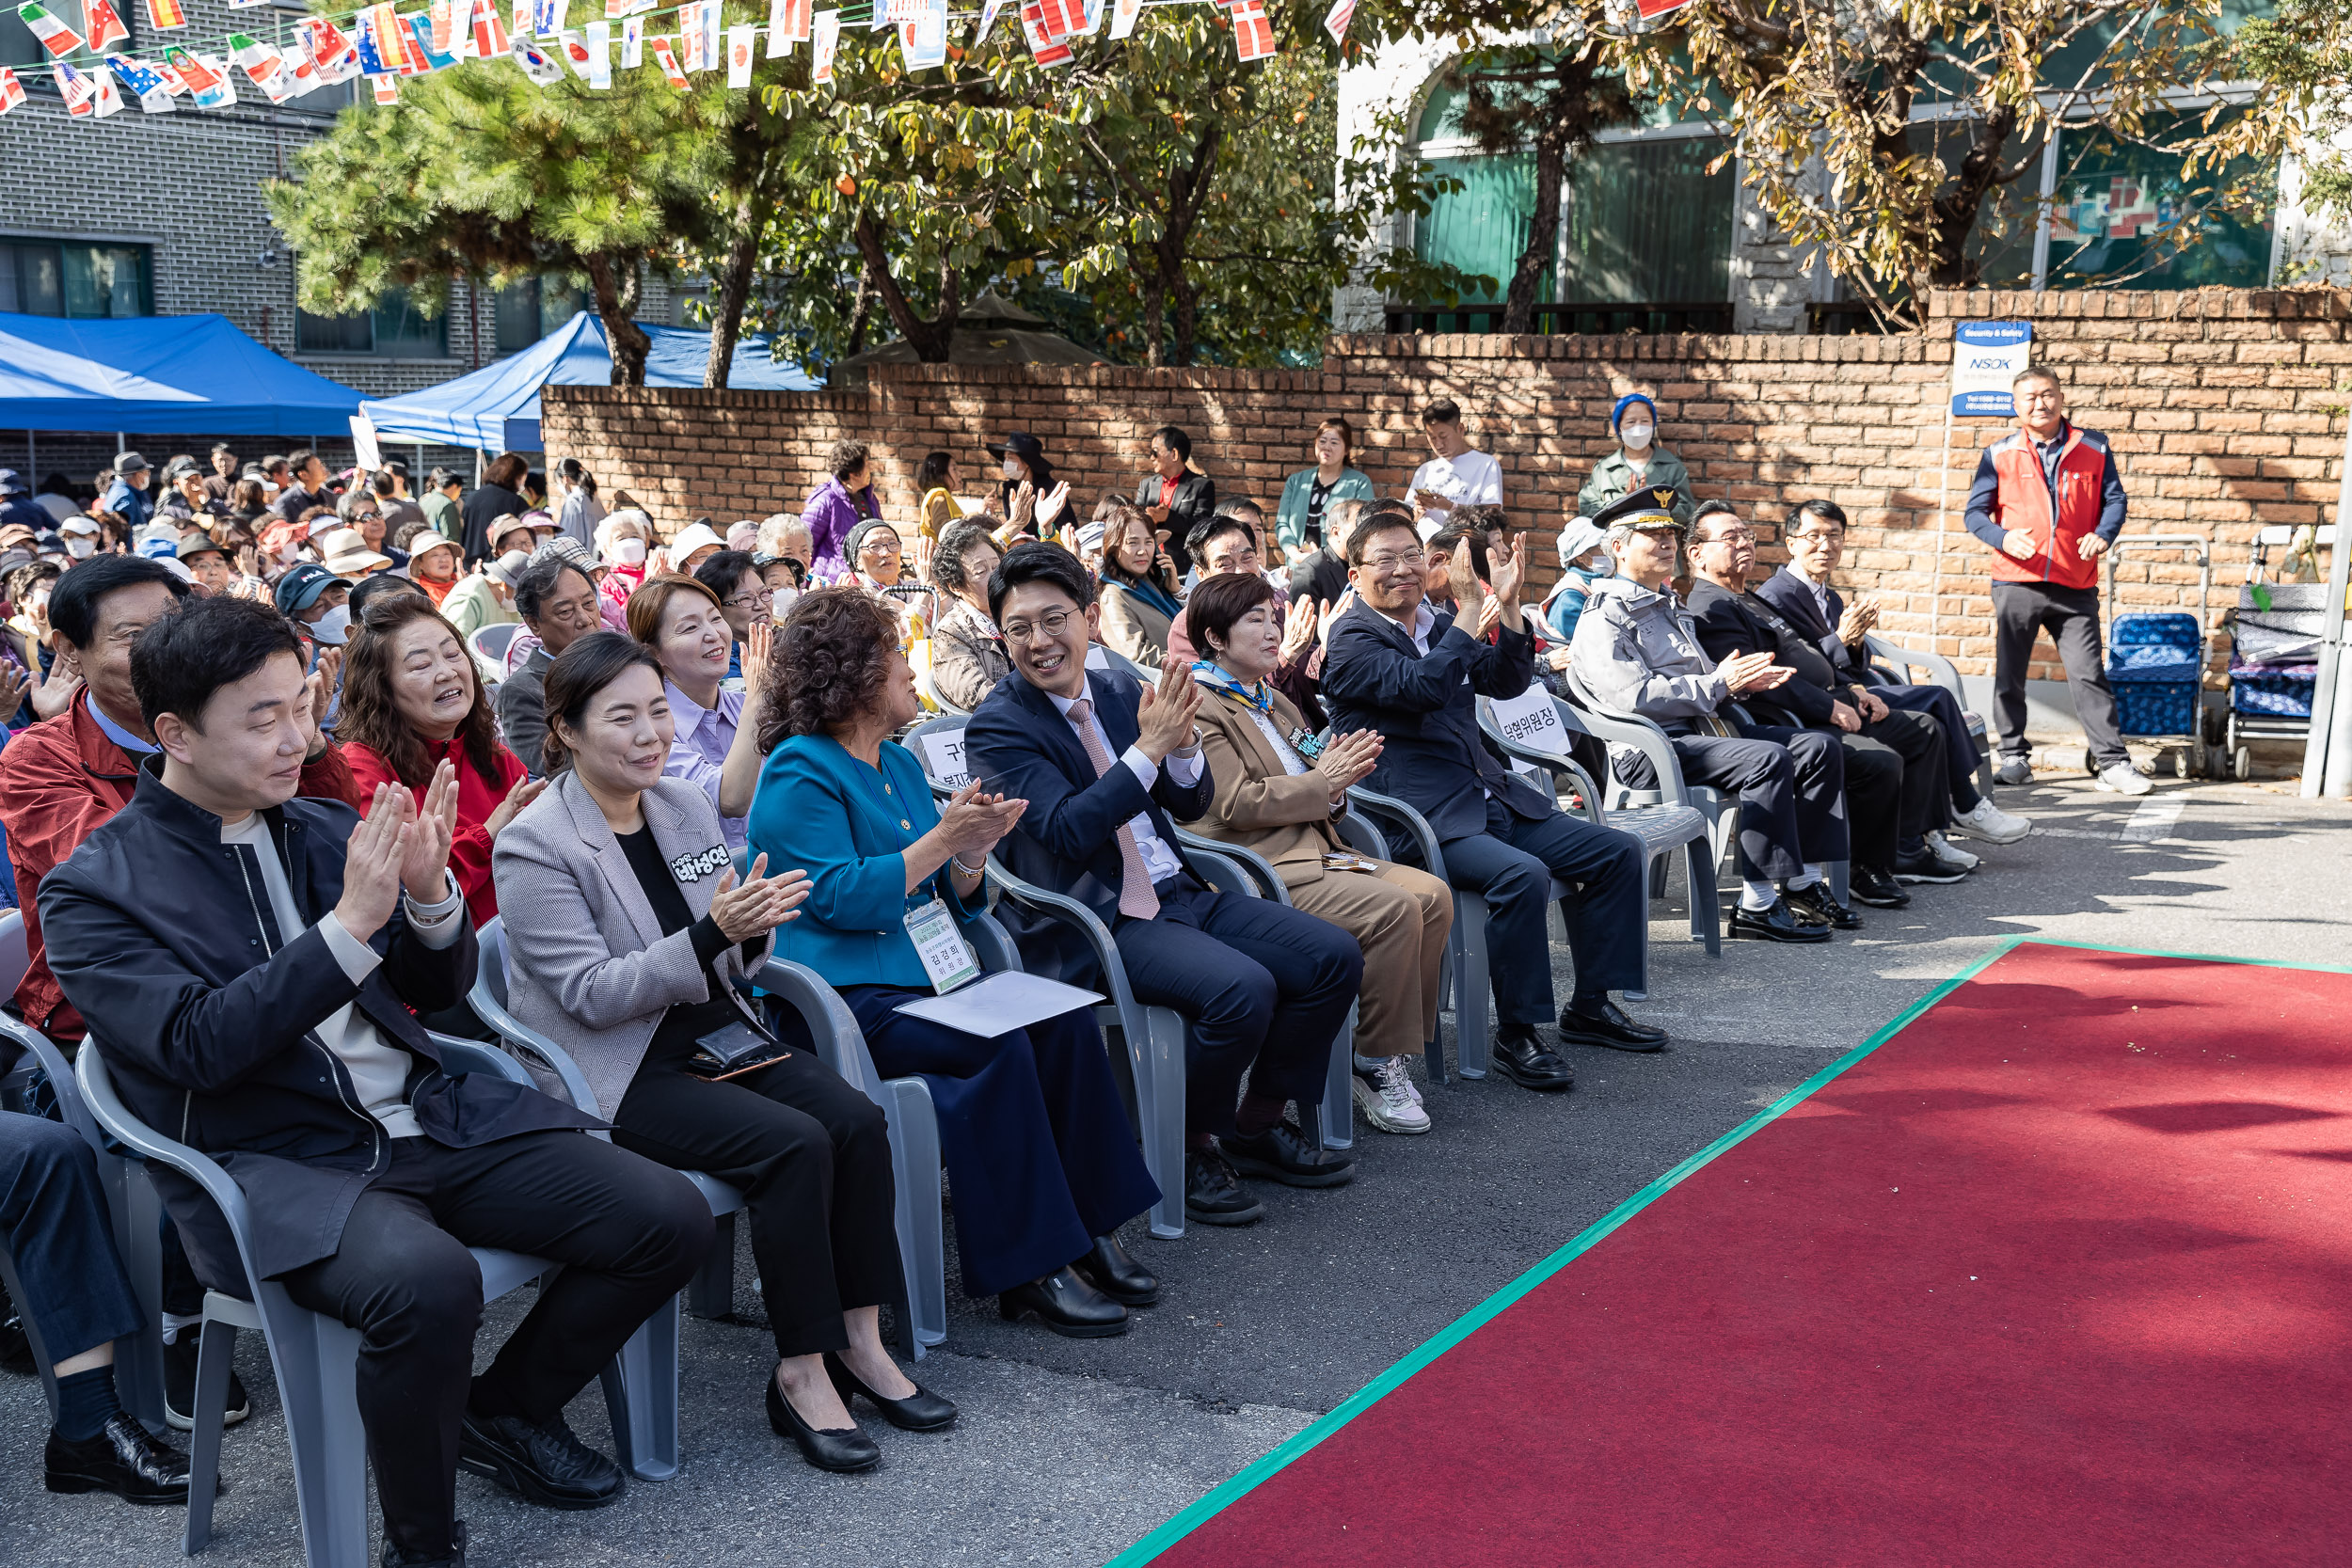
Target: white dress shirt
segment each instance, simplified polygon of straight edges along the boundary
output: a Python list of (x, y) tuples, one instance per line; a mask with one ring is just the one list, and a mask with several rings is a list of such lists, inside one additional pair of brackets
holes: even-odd
[[(1148, 811), (1136, 815), (1125, 825), (1131, 829), (1150, 879), (1155, 885), (1182, 870), (1182, 863), (1173, 847), (1157, 834)], [(1190, 787), (1200, 778), (1203, 763), (1197, 744), (1188, 755), (1182, 752), (1170, 753), (1167, 765), (1171, 777), (1182, 786)], [(1159, 769), (1136, 746), (1131, 746), (1115, 760), (1130, 768), (1148, 792), (1155, 784)], [(1093, 729), (1105, 754), (1110, 754), (1109, 737), (1091, 708), (1087, 721)], [(1076, 699), (1048, 692), (1049, 698), (1066, 720)], [(1072, 721), (1073, 732), (1079, 726)]]
[[(343, 1062), (365, 1110), (394, 1138), (419, 1136), (421, 1132), (403, 1092), (414, 1061), (408, 1052), (385, 1037), (354, 1004), (346, 1004), (314, 1029), (322, 1044)], [(301, 928), (301, 919), (276, 844), (261, 813), (253, 812), (238, 824), (222, 827), (223, 844), (249, 846), (282, 941), (290, 941)], [(423, 906), (403, 895), (410, 926), (426, 947), (444, 948), (457, 941), (463, 900), (451, 879), (449, 895), (437, 903)], [(331, 911), (317, 922), (318, 928), (347, 976), (357, 984), (382, 962), (373, 949), (348, 931)]]

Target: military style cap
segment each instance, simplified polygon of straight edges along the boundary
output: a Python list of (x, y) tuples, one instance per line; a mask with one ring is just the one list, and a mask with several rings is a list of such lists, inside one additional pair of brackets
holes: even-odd
[(1677, 494), (1671, 486), (1641, 487), (1607, 506), (1589, 520), (1603, 530), (1623, 526), (1641, 531), (1664, 528), (1680, 533), (1688, 531), (1672, 514)]

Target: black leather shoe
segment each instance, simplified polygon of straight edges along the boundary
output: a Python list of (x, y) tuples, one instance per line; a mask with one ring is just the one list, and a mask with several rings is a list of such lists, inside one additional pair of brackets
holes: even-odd
[(1899, 882), (1947, 884), (1957, 883), (1964, 879), (1967, 874), (1967, 868), (1956, 866), (1924, 850), (1915, 854), (1899, 856), (1893, 875)]
[(915, 1393), (904, 1399), (889, 1399), (876, 1393), (862, 1382), (836, 1353), (825, 1354), (825, 1367), (846, 1410), (854, 1397), (863, 1397), (875, 1406), (891, 1425), (906, 1432), (930, 1432), (943, 1430), (957, 1421), (959, 1411), (952, 1402), (915, 1385)]
[[(198, 1329), (183, 1328), (173, 1342), (162, 1347), (165, 1380), (165, 1416), (167, 1424), (180, 1431), (193, 1430), (192, 1413), (197, 1379), (199, 1346)], [(247, 1392), (232, 1369), (230, 1377), (222, 1412), (223, 1426), (236, 1425), (251, 1415)]]
[(1664, 1030), (1636, 1022), (1612, 1000), (1604, 995), (1590, 1012), (1564, 1008), (1559, 1021), (1558, 1037), (1563, 1043), (1579, 1043), (1629, 1052), (1648, 1053), (1661, 1050), (1669, 1037)]
[(1233, 1169), (1243, 1175), (1270, 1179), (1293, 1187), (1322, 1188), (1343, 1184), (1353, 1180), (1353, 1156), (1327, 1149), (1310, 1141), (1293, 1124), (1283, 1120), (1257, 1135), (1219, 1135), (1219, 1148)]
[(1034, 1313), (1049, 1330), (1069, 1338), (1107, 1338), (1125, 1334), (1130, 1323), (1126, 1307), (1098, 1291), (1067, 1266), (1041, 1279), (1014, 1287), (999, 1294), (999, 1315), (1009, 1323)]
[(1759, 940), (1786, 943), (1817, 943), (1830, 942), (1832, 933), (1826, 927), (1803, 925), (1798, 921), (1785, 897), (1776, 897), (1772, 905), (1761, 911), (1750, 911), (1742, 904), (1735, 904), (1726, 934), (1733, 939)]
[(1863, 918), (1836, 900), (1827, 881), (1823, 879), (1800, 889), (1791, 889), (1784, 892), (1784, 897), (1800, 919), (1839, 930), (1859, 930), (1864, 925)]
[(127, 1413), (110, 1417), (100, 1435), (83, 1441), (68, 1441), (52, 1430), (44, 1452), (46, 1489), (54, 1493), (72, 1494), (106, 1492), (137, 1505), (185, 1505), (190, 1495), (188, 1456), (157, 1439)]
[[(10, 1310), (5, 1318), (0, 1318), (0, 1370), (20, 1375), (29, 1375), (38, 1372), (38, 1368), (22, 1320)], [(5, 1304), (5, 1293), (0, 1291), (0, 1304)]]
[(1490, 1054), (1493, 1068), (1518, 1085), (1537, 1091), (1557, 1092), (1572, 1088), (1573, 1071), (1556, 1052), (1544, 1044), (1532, 1027), (1521, 1024), (1502, 1024), (1497, 1031)]
[(622, 1472), (612, 1461), (581, 1442), (559, 1414), (545, 1423), (534, 1424), (516, 1417), (483, 1418), (468, 1411), (461, 1421), (459, 1468), (487, 1478), (538, 1506), (561, 1510), (584, 1510), (603, 1507), (618, 1500), (626, 1487)]
[(1263, 1204), (1242, 1190), (1233, 1170), (1222, 1154), (1212, 1150), (1188, 1149), (1185, 1164), (1185, 1205), (1188, 1217), (1205, 1224), (1232, 1227), (1251, 1225), (1263, 1217)]
[(453, 1549), (447, 1556), (426, 1557), (412, 1554), (395, 1545), (389, 1538), (385, 1541), (381, 1560), (381, 1568), (465, 1568), (466, 1558), (467, 1531), (465, 1520), (453, 1521), (452, 1536)]
[(1875, 867), (1856, 866), (1852, 869), (1848, 895), (1852, 902), (1883, 909), (1900, 909), (1908, 907), (1912, 899), (1888, 872)]
[(1153, 1306), (1158, 1297), (1158, 1280), (1123, 1249), (1114, 1236), (1096, 1237), (1089, 1253), (1070, 1266), (1098, 1291), (1125, 1307)]
[(818, 1468), (835, 1473), (852, 1473), (869, 1469), (881, 1462), (881, 1451), (854, 1422), (847, 1429), (819, 1431), (809, 1426), (784, 1397), (772, 1372), (766, 1381), (766, 1405), (771, 1427), (778, 1434), (792, 1438), (806, 1463)]

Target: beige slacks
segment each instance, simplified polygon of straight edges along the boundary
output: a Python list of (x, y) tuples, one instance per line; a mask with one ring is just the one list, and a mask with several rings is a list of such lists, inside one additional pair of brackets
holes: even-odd
[(1318, 881), (1290, 890), (1295, 906), (1346, 929), (1359, 940), (1364, 960), (1354, 1050), (1365, 1056), (1415, 1055), (1436, 1033), (1442, 965), (1453, 918), (1453, 895), (1444, 880), (1418, 869), (1384, 863), (1380, 874), (1327, 869)]

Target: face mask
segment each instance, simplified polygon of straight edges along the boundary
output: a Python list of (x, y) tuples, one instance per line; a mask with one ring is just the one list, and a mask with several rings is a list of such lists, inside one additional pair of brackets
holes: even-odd
[(327, 611), (312, 627), (315, 640), (322, 644), (340, 645), (347, 641), (350, 618), (349, 608), (346, 604), (337, 606)]
[(75, 535), (65, 540), (68, 555), (76, 560), (85, 560), (94, 556), (97, 548), (96, 542), (85, 536)]
[(301, 546), (299, 541), (290, 541), (277, 548), (277, 556), (281, 562), (290, 563), (295, 560)]
[(647, 547), (644, 541), (632, 538), (618, 540), (612, 547), (612, 558), (619, 564), (634, 566), (641, 563), (646, 559)]
[(1653, 427), (1646, 423), (1636, 424), (1629, 422), (1621, 427), (1620, 435), (1623, 445), (1628, 449), (1637, 451), (1647, 449), (1653, 437)]
[(1004, 461), (1002, 468), (1003, 478), (1009, 481), (1016, 481), (1022, 477), (1020, 460), (1009, 454)]
[(796, 587), (783, 587), (773, 591), (771, 607), (771, 619), (780, 624), (786, 620), (802, 591)]

